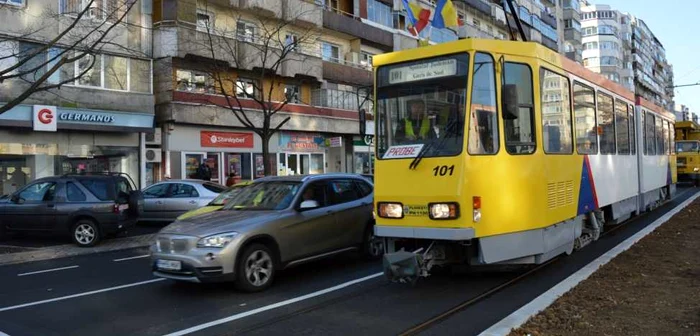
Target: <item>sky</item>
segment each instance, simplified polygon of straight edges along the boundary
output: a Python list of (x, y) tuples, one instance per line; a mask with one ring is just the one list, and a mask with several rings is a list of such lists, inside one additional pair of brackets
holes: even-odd
[[(700, 82), (700, 39), (696, 39), (697, 26), (700, 21), (700, 0), (667, 0), (663, 1), (653, 0), (588, 0), (593, 4), (609, 5), (613, 8), (622, 12), (627, 12), (643, 20), (664, 46), (667, 59), (673, 66), (674, 76), (674, 85), (692, 84)], [(683, 104), (689, 107), (691, 111), (700, 115), (700, 85), (675, 89), (675, 95), (674, 100), (676, 104)]]

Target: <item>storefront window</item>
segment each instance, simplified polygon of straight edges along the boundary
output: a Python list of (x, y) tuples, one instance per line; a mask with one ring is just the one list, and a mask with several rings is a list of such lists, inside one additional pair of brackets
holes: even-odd
[[(264, 171), (263, 160), (263, 155), (259, 153), (254, 154), (255, 162), (255, 179), (265, 177)], [(268, 164), (271, 168), (271, 176), (277, 176), (277, 154), (271, 153), (268, 156)]]
[[(372, 174), (374, 165), (374, 153), (362, 152), (354, 152), (355, 160), (355, 167), (354, 172), (358, 174)], [(371, 164), (370, 162), (371, 159)]]
[(93, 173), (126, 173), (138, 184), (139, 178), (139, 156), (138, 147), (103, 146), (97, 145), (30, 144), (11, 143), (0, 143), (0, 194), (5, 195), (10, 194), (34, 180), (39, 178), (64, 174)]
[(233, 174), (234, 184), (244, 180), (252, 180), (251, 163), (251, 153), (225, 153), (226, 161), (225, 170), (226, 178), (226, 182)]

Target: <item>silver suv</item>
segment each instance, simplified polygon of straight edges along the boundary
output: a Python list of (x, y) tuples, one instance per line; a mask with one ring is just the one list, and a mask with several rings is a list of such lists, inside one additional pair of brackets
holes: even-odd
[(153, 272), (155, 276), (184, 281), (201, 282), (233, 280), (243, 291), (261, 291), (272, 284), (276, 271), (291, 266), (348, 251), (359, 250), (368, 258), (379, 258), (383, 252), (381, 240), (374, 238), (373, 231), (374, 222), (372, 214), (373, 200), (373, 185), (364, 177), (354, 174), (323, 174), (305, 176), (271, 177), (256, 181), (244, 189), (221, 210), (175, 222), (160, 231), (151, 247)]

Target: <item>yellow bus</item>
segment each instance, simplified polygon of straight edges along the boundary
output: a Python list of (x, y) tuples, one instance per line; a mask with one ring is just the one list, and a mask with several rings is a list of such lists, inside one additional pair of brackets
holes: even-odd
[(507, 264), (538, 264), (564, 253), (568, 254), (598, 239), (606, 224), (621, 222), (643, 211), (650, 210), (669, 199), (675, 191), (674, 115), (604, 77), (592, 72), (539, 44), (531, 42), (468, 39), (374, 56), (375, 147), (375, 236), (383, 239), (386, 253), (384, 257), (385, 273), (393, 281), (414, 281), (421, 276), (428, 276), (433, 266)]

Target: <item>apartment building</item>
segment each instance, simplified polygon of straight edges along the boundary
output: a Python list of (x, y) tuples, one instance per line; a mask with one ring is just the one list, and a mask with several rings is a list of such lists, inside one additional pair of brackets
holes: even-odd
[[(104, 0), (92, 2), (91, 8), (86, 8), (88, 1), (64, 0), (7, 0), (0, 3), (0, 70), (19, 64), (10, 74), (19, 75), (0, 83), (0, 106), (5, 104), (25, 93), (40, 78), (56, 65), (61, 54), (72, 57), (80, 55), (88, 48), (91, 52), (74, 62), (65, 64), (40, 86), (62, 84), (60, 88), (33, 94), (19, 104), (0, 115), (0, 194), (8, 194), (38, 178), (60, 174), (87, 171), (128, 173), (138, 184), (145, 185), (148, 177), (145, 171), (145, 152), (146, 134), (153, 133), (154, 119), (154, 102), (151, 77), (152, 72), (150, 27), (151, 21), (151, 0)], [(95, 27), (104, 32), (113, 27), (103, 40), (110, 43), (90, 44), (101, 39), (88, 32)], [(50, 48), (40, 52), (47, 43), (69, 29), (67, 34)], [(123, 15), (124, 20), (116, 24)]]
[(674, 109), (673, 100), (673, 70), (666, 58), (663, 45), (642, 20), (628, 13), (623, 13), (606, 5), (591, 5), (584, 2), (581, 8), (582, 50), (583, 64), (590, 70), (601, 73), (611, 80), (622, 84), (630, 90), (650, 101), (664, 107), (670, 111)]
[(583, 63), (582, 51), (581, 8), (579, 0), (563, 0), (564, 41), (564, 54), (570, 59), (579, 63)]

